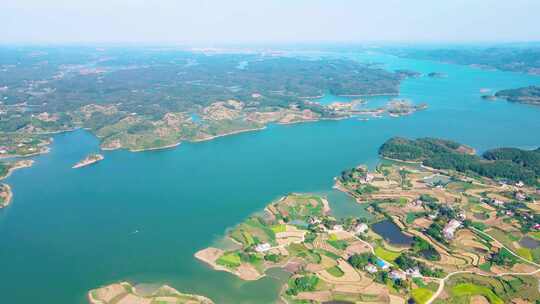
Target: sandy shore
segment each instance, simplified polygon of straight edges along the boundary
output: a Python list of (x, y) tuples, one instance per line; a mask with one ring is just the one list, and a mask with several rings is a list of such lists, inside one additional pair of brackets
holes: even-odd
[(243, 133), (247, 132), (258, 131), (266, 129), (266, 126), (262, 126), (264, 127), (248, 129), (234, 131), (218, 135), (212, 136), (205, 138), (192, 140), (191, 142), (201, 142), (210, 140), (215, 139), (221, 137), (237, 134)]
[(34, 163), (34, 161), (32, 160), (20, 160), (22, 161), (17, 161), (13, 166), (8, 169), (8, 173), (5, 176), (1, 177), (0, 176), (0, 180), (7, 178), (16, 170), (24, 168), (31, 167)]
[(75, 169), (87, 166), (98, 162), (104, 159), (104, 156), (100, 154), (98, 154), (94, 156), (96, 158), (90, 158), (90, 156), (87, 157), (81, 161), (75, 164), (72, 168)]
[(89, 303), (94, 304), (130, 303), (135, 304), (162, 303), (179, 303), (204, 304), (213, 304), (214, 302), (209, 298), (199, 295), (183, 293), (168, 285), (163, 285), (152, 290), (147, 295), (147, 292), (139, 292), (138, 288), (128, 282), (121, 282), (119, 283), (115, 283), (95, 289), (91, 290), (87, 293), (87, 299)]
[[(129, 149), (130, 152), (138, 152), (151, 151), (168, 149), (176, 147), (180, 145), (181, 143), (181, 141), (178, 142), (170, 145), (169, 145), (157, 147), (144, 149)], [(116, 150), (114, 149), (108, 149), (111, 150)], [(101, 150), (107, 150), (105, 149), (101, 148), (103, 149)], [(118, 147), (117, 149), (119, 149)]]
[(217, 264), (216, 261), (225, 252), (221, 249), (210, 247), (199, 251), (194, 254), (195, 257), (201, 261), (211, 266), (215, 270), (228, 272), (237, 276), (242, 280), (251, 281), (257, 280), (265, 276), (265, 274), (260, 274), (249, 264), (243, 263), (234, 270)]

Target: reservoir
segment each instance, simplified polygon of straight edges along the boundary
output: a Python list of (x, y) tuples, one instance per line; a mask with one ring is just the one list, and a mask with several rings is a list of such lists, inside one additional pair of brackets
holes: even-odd
[[(332, 191), (333, 179), (343, 170), (363, 163), (373, 168), (379, 160), (377, 154), (378, 147), (392, 136), (419, 137), (429, 136), (447, 138), (472, 146), (480, 152), (502, 146), (533, 148), (540, 144), (540, 107), (481, 99), (480, 88), (495, 90), (540, 84), (540, 77), (508, 72), (488, 71), (461, 66), (405, 59), (379, 54), (355, 53), (345, 50), (337, 55), (368, 63), (379, 62), (386, 70), (409, 69), (425, 74), (435, 71), (449, 75), (444, 78), (421, 77), (404, 80), (399, 98), (428, 103), (429, 109), (405, 117), (372, 119), (363, 122), (356, 119), (287, 125), (272, 125), (261, 131), (238, 134), (200, 143), (184, 143), (173, 149), (136, 153), (124, 151), (102, 151), (105, 159), (97, 164), (76, 170), (71, 169), (72, 165), (99, 148), (98, 140), (85, 130), (55, 135), (51, 153), (35, 157), (34, 167), (17, 171), (6, 180), (12, 187), (14, 199), (11, 205), (0, 213), (0, 289), (3, 303), (31, 304), (35, 303), (86, 304), (86, 291), (102, 285), (124, 280), (140, 283), (169, 284), (183, 292), (205, 295), (218, 303), (275, 303), (284, 276), (274, 275), (252, 282), (244, 282), (228, 273), (212, 270), (192, 257), (195, 252), (221, 241), (225, 231), (274, 200), (289, 192), (310, 192), (325, 193)], [(368, 218), (364, 207), (348, 207), (343, 203), (355, 201), (338, 194), (328, 194), (330, 205), (336, 199), (336, 214)]]

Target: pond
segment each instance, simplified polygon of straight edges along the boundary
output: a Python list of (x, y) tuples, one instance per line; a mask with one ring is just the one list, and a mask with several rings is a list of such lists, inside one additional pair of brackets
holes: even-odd
[(372, 225), (372, 229), (378, 234), (382, 236), (386, 241), (393, 245), (402, 246), (410, 246), (413, 241), (412, 237), (408, 236), (401, 232), (400, 228), (394, 223), (390, 220), (387, 219)]

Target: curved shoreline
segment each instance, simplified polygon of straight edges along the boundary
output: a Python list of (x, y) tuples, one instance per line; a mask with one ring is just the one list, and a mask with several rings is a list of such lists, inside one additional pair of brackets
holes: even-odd
[(103, 160), (104, 158), (104, 156), (100, 154), (95, 154), (97, 155), (90, 155), (85, 158), (74, 165), (73, 164), (72, 169), (76, 169), (88, 166), (94, 164)]
[(9, 206), (12, 201), (13, 197), (13, 193), (10, 186), (7, 184), (1, 184), (4, 188), (5, 186), (5, 191), (3, 192), (7, 193), (5, 197), (3, 202), (0, 205), (0, 209), (4, 208)]

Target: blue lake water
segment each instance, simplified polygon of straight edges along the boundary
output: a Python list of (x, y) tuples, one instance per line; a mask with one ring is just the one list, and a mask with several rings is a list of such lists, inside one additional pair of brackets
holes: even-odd
[[(430, 104), (428, 109), (407, 117), (373, 119), (369, 121), (345, 120), (270, 127), (260, 132), (245, 133), (200, 143), (185, 143), (174, 149), (139, 153), (120, 151), (104, 151), (105, 160), (95, 165), (76, 170), (70, 169), (73, 164), (98, 148), (98, 140), (90, 134), (81, 130), (55, 136), (51, 153), (37, 157), (35, 166), (15, 172), (7, 181), (12, 186), (15, 196), (11, 207), (0, 211), (0, 288), (2, 302), (19, 304), (42, 303), (72, 304), (85, 302), (86, 290), (123, 279), (146, 283), (168, 283), (182, 291), (207, 295), (218, 303), (274, 303), (280, 288), (280, 280), (270, 277), (254, 282), (243, 282), (228, 273), (213, 271), (192, 257), (195, 252), (220, 240), (226, 229), (240, 222), (252, 213), (260, 210), (269, 202), (289, 192), (330, 192), (334, 177), (344, 169), (362, 163), (373, 166), (378, 162), (377, 148), (391, 136), (421, 137), (428, 136), (444, 137), (470, 145), (480, 151), (499, 146), (533, 148), (540, 144), (540, 107), (482, 100), (480, 88), (496, 90), (540, 83), (539, 77), (513, 73), (480, 70), (469, 67), (403, 59), (385, 55), (344, 53), (339, 55), (366, 62), (381, 62), (386, 69), (408, 69), (426, 73), (435, 71), (447, 74), (446, 78), (419, 77), (403, 81), (400, 97)], [(340, 215), (359, 215), (366, 210), (338, 207)], [(347, 201), (343, 196), (333, 199)]]

